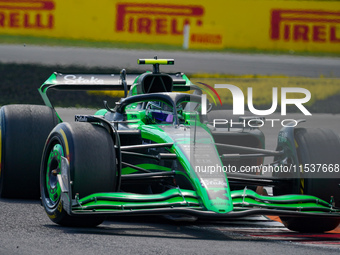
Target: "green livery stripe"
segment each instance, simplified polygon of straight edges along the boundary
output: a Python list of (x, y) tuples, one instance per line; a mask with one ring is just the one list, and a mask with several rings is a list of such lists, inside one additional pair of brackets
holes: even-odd
[(103, 116), (109, 111), (105, 109), (101, 109), (97, 111), (94, 115), (101, 116)]
[(239, 198), (237, 199), (233, 199), (233, 203), (234, 207), (252, 207), (252, 208), (256, 207), (272, 209), (280, 209), (305, 211), (315, 211), (332, 212), (331, 208), (326, 207), (315, 203), (305, 203), (285, 204), (277, 204), (273, 203), (269, 204), (257, 201), (253, 199), (247, 198), (243, 199)]
[(237, 191), (232, 191), (231, 194), (233, 205), (235, 209), (238, 208), (237, 210), (241, 210), (240, 208), (246, 209), (253, 208), (277, 209), (284, 210), (310, 212), (340, 212), (338, 209), (333, 209), (331, 205), (325, 201), (313, 196), (307, 195), (285, 195), (272, 197), (266, 196), (262, 196), (251, 190), (241, 190)]
[(271, 196), (263, 196), (258, 194), (252, 190), (245, 190), (247, 191), (242, 190), (238, 190), (236, 191), (232, 191), (231, 194), (232, 199), (247, 197), (262, 201), (268, 203), (288, 203), (309, 202), (313, 202), (311, 201), (327, 206), (330, 204), (329, 203), (314, 196), (308, 195), (291, 195)]
[[(138, 164), (135, 166), (148, 170), (152, 170), (167, 171), (171, 171), (171, 169), (166, 167), (154, 164)], [(122, 174), (125, 175), (138, 172), (139, 171), (130, 167), (125, 167), (123, 168), (122, 169)]]
[(71, 210), (90, 210), (109, 209), (116, 210), (149, 209), (154, 208), (189, 207), (199, 207), (199, 203), (198, 198), (196, 192), (189, 190), (172, 189), (160, 194), (156, 194), (146, 195), (126, 193), (96, 193), (81, 199), (78, 202), (79, 205), (74, 206)]
[(98, 193), (90, 195), (79, 200), (79, 203), (87, 203), (85, 202), (91, 201), (97, 198), (119, 201), (138, 201), (142, 202), (149, 201), (160, 201), (176, 196), (182, 196), (186, 197), (197, 198), (197, 195), (195, 191), (189, 190), (171, 189), (159, 194), (141, 194), (125, 193), (121, 192), (113, 193)]
[[(196, 210), (205, 211), (209, 210), (203, 207), (195, 191), (190, 190), (170, 189), (161, 194), (151, 194), (113, 193), (98, 193), (90, 195), (77, 201), (77, 204), (72, 207), (72, 211), (77, 212), (105, 212), (109, 213), (122, 212), (127, 210), (131, 211), (173, 208), (188, 208)], [(234, 211), (243, 211), (251, 209), (274, 209), (282, 211), (295, 211), (309, 213), (323, 213), (327, 212), (340, 216), (340, 210), (334, 208), (328, 203), (316, 197), (307, 195), (287, 195), (272, 197), (262, 196), (251, 190), (240, 190), (236, 191), (232, 191), (231, 194)], [(215, 212), (221, 214), (227, 213), (224, 209)]]
[(198, 201), (197, 200), (193, 201), (190, 201), (191, 199), (184, 201), (177, 198), (178, 199), (173, 199), (160, 202), (137, 203), (118, 202), (114, 201), (105, 201), (99, 200), (85, 204), (80, 207), (74, 207), (71, 209), (76, 210), (90, 210), (107, 209), (120, 210), (145, 209), (160, 208), (183, 207), (198, 207), (199, 205)]

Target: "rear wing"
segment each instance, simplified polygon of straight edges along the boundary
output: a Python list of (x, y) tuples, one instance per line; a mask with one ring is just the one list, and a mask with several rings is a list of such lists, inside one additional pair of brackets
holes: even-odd
[[(47, 90), (52, 88), (59, 90), (124, 90), (123, 84), (119, 74), (64, 74), (55, 72), (50, 76), (40, 88), (39, 91), (46, 93)], [(133, 84), (135, 80), (140, 74), (127, 74), (126, 77), (128, 88)]]
[[(122, 75), (120, 74), (64, 74), (55, 72), (50, 76), (38, 90), (45, 104), (50, 107), (53, 108), (51, 103), (47, 96), (47, 92), (49, 89), (64, 90), (130, 90), (131, 86), (137, 82), (137, 78), (142, 74), (140, 73), (124, 74), (124, 81), (121, 79)], [(197, 89), (183, 73), (173, 73), (169, 74), (173, 81), (173, 91), (188, 91), (193, 89)]]
[[(55, 72), (49, 77), (39, 89), (40, 92), (46, 93), (47, 90), (51, 88), (59, 90), (124, 90), (124, 86), (119, 74), (64, 74)], [(187, 79), (183, 73), (167, 74), (170, 75), (173, 81), (174, 86), (177, 87), (179, 85), (187, 85)], [(142, 74), (126, 74), (126, 82), (129, 89), (135, 82), (136, 78)]]

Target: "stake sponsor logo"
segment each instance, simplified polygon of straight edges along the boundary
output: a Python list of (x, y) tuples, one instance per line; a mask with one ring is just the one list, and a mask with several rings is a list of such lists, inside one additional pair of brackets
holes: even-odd
[(65, 75), (64, 78), (64, 83), (67, 84), (105, 84), (103, 79), (95, 78), (97, 77), (92, 76), (88, 78), (82, 76), (72, 75)]

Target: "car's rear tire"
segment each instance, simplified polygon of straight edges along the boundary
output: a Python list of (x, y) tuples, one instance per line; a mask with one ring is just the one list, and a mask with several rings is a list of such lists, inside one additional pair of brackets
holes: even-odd
[(65, 226), (88, 227), (93, 227), (102, 223), (106, 217), (98, 216), (70, 216), (63, 207), (63, 203), (61, 199), (61, 190), (55, 174), (51, 173), (55, 168), (59, 174), (61, 162), (61, 157), (67, 158), (69, 162), (70, 177), (72, 182), (72, 193), (74, 197), (78, 193), (80, 199), (94, 193), (105, 192), (112, 192), (116, 191), (116, 159), (113, 141), (109, 134), (103, 127), (86, 123), (79, 123), (62, 123), (55, 127), (50, 134), (46, 143), (42, 159), (40, 180), (42, 189), (41, 190), (42, 203), (47, 214), (53, 222)]
[(7, 105), (0, 108), (0, 197), (9, 198), (22, 198), (39, 199), (40, 195), (39, 180), (39, 174), (41, 157), (46, 139), (51, 130), (58, 124), (58, 119), (54, 110), (47, 106), (31, 105)]
[[(336, 165), (340, 166), (340, 138), (333, 131), (326, 129), (313, 129), (297, 128), (294, 133), (299, 163), (300, 166), (308, 166), (305, 164), (310, 164), (309, 166), (320, 164), (327, 166)], [(288, 187), (285, 187), (285, 192), (313, 195), (328, 202), (331, 202), (331, 196), (333, 196), (335, 206), (340, 206), (340, 172), (334, 173), (334, 178), (320, 178), (312, 172), (307, 172), (298, 180), (300, 183), (299, 190), (287, 190)], [(285, 217), (281, 217), (282, 222), (288, 229), (299, 232), (324, 232), (332, 230), (338, 226), (340, 222), (340, 219), (324, 218), (317, 218)]]

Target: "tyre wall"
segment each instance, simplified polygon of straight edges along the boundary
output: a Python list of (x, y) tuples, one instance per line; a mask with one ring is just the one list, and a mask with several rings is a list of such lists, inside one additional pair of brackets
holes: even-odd
[(159, 2), (159, 0), (99, 0), (94, 2), (90, 0), (0, 0), (0, 34), (43, 36), (60, 38), (139, 43), (182, 45), (184, 40), (183, 32), (185, 24), (189, 24), (188, 48), (203, 48), (214, 49), (227, 48), (271, 50), (280, 50), (322, 52), (340, 52), (340, 1), (307, 1), (225, 0), (167, 0)]

